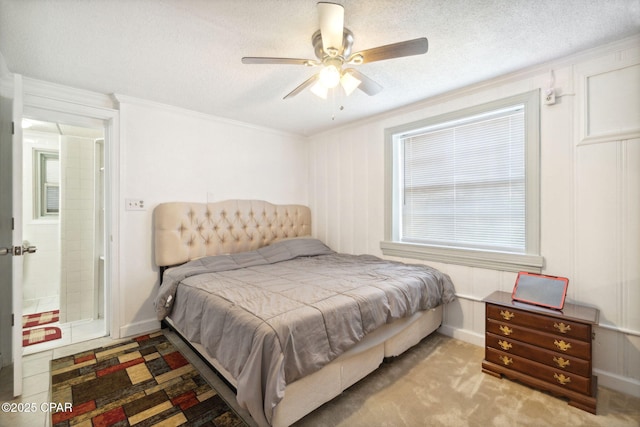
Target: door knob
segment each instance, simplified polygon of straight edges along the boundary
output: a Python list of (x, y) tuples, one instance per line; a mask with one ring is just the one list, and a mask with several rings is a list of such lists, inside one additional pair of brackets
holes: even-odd
[(12, 247), (6, 247), (0, 248), (0, 256), (5, 255), (11, 255), (18, 256), (22, 255), (26, 253), (34, 253), (38, 250), (36, 246), (16, 246)]
[(23, 244), (22, 249), (22, 253), (35, 253), (37, 250), (36, 246), (24, 246)]

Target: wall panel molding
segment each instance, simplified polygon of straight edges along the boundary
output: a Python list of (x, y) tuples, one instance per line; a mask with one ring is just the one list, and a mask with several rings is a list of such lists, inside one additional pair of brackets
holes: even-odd
[(577, 67), (575, 79), (578, 83), (578, 104), (580, 108), (578, 114), (579, 124), (579, 139), (576, 145), (586, 145), (632, 139), (640, 137), (640, 124), (637, 119), (640, 115), (640, 100), (638, 96), (640, 77), (640, 65), (635, 57), (623, 57), (615, 55), (617, 61), (612, 61), (608, 58), (590, 62), (587, 66)]

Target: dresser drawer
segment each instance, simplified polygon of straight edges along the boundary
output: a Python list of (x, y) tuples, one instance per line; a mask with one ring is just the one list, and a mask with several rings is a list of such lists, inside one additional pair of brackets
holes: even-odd
[(515, 340), (500, 336), (490, 333), (486, 333), (486, 346), (490, 347), (508, 354), (512, 354), (532, 360), (563, 371), (568, 373), (572, 373), (586, 377), (591, 376), (591, 365), (589, 361), (537, 347)]
[(503, 321), (499, 321), (491, 319), (487, 319), (486, 332), (492, 333), (502, 337), (507, 337), (514, 340), (555, 351), (559, 353), (587, 360), (591, 360), (591, 343), (567, 337), (560, 337), (557, 335), (543, 332)]
[(486, 348), (486, 360), (488, 361), (528, 375), (566, 389), (589, 395), (591, 392), (591, 381), (590, 377), (585, 377), (543, 365), (533, 361), (511, 354), (506, 353), (492, 348)]
[(591, 341), (591, 327), (588, 325), (547, 316), (527, 312), (511, 308), (487, 304), (487, 317), (493, 319), (542, 331), (563, 336), (575, 338), (587, 341)]
[(598, 324), (599, 312), (596, 308), (570, 303), (565, 304), (562, 311), (547, 309), (533, 305), (514, 302), (510, 292), (496, 291), (484, 299), (486, 306), (486, 334), (485, 359), (482, 364), (483, 372), (499, 377), (503, 376), (569, 399), (569, 404), (596, 415), (597, 378), (592, 374), (592, 334), (594, 326)]

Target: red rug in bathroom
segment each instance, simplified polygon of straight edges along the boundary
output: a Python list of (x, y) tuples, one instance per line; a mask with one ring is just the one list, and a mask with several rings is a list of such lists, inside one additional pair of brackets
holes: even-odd
[(42, 327), (44, 328), (39, 328), (27, 330), (23, 330), (23, 347), (25, 347), (36, 344), (48, 341), (59, 339), (63, 336), (60, 328), (56, 327)]
[(59, 321), (59, 310), (54, 310), (45, 312), (26, 315), (22, 315), (22, 324), (23, 328), (28, 328), (42, 325), (52, 323)]

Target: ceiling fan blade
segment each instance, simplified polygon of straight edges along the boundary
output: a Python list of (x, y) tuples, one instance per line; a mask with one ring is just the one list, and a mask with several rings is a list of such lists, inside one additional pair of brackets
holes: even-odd
[(423, 37), (415, 39), (364, 50), (351, 55), (347, 62), (352, 63), (365, 63), (401, 57), (423, 54), (428, 51), (428, 42), (427, 38)]
[(308, 79), (297, 87), (283, 98), (284, 99), (290, 98), (296, 95), (302, 91), (306, 88), (314, 84), (319, 78), (319, 74), (315, 74)]
[(368, 95), (371, 96), (375, 95), (381, 91), (382, 91), (383, 87), (379, 84), (370, 78), (361, 73), (355, 69), (350, 68), (343, 71), (350, 74), (361, 82), (358, 88)]
[(301, 65), (312, 66), (321, 65), (318, 61), (309, 59), (287, 58), (261, 57), (242, 57), (242, 64), (280, 64)]
[(318, 2), (319, 23), (322, 41), (324, 51), (331, 56), (335, 56), (341, 52), (343, 40), (344, 22), (344, 8), (342, 5), (325, 2)]

